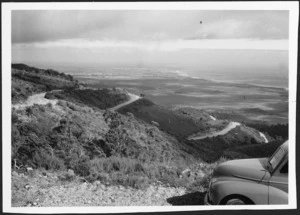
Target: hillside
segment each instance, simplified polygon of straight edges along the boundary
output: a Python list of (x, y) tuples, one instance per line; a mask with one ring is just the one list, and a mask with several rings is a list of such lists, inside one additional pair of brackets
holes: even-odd
[[(204, 192), (208, 186), (210, 174), (215, 166), (219, 163), (230, 159), (262, 156), (270, 156), (281, 140), (285, 138), (286, 132), (284, 125), (277, 127), (258, 125), (242, 125), (233, 129), (223, 136), (194, 140), (186, 139), (193, 134), (204, 134), (222, 129), (229, 123), (230, 119), (217, 120), (211, 115), (203, 111), (188, 108), (172, 110), (160, 106), (145, 98), (138, 100), (115, 111), (111, 111), (112, 107), (125, 103), (129, 99), (126, 90), (101, 88), (94, 89), (86, 87), (69, 76), (52, 70), (42, 70), (21, 64), (13, 65), (12, 82), (13, 101), (12, 116), (12, 149), (11, 153), (13, 206), (39, 205), (43, 206), (114, 205), (129, 205), (132, 199), (133, 205), (157, 205), (180, 204), (173, 199), (177, 195), (184, 195), (190, 192)], [(262, 144), (263, 141), (255, 127), (268, 135), (269, 144)], [(34, 101), (33, 98), (45, 95), (42, 102)], [(279, 136), (275, 136), (277, 129), (281, 131)], [(92, 192), (98, 193), (92, 199)], [(202, 193), (195, 199), (204, 197)], [(255, 153), (256, 149), (263, 153)], [(139, 199), (146, 198), (145, 202)]]
[(77, 80), (74, 80), (72, 76), (64, 74), (65, 73), (60, 73), (54, 70), (47, 70), (39, 69), (32, 67), (30, 67), (24, 64), (12, 64), (12, 103), (15, 104), (24, 101), (31, 95), (36, 93), (49, 91), (57, 89), (72, 89), (79, 88), (79, 84)]
[(132, 113), (135, 117), (144, 121), (150, 124), (154, 124), (161, 130), (166, 132), (175, 137), (179, 140), (183, 140), (188, 136), (196, 132), (201, 131), (205, 131), (209, 129), (208, 125), (204, 121), (196, 120), (192, 118), (179, 113), (168, 109), (158, 105), (147, 99), (143, 98), (133, 103), (118, 110), (118, 112), (124, 114), (128, 113)]
[(114, 89), (112, 90), (106, 89), (108, 88), (105, 88), (101, 89), (68, 89), (61, 91), (54, 91), (48, 92), (45, 96), (45, 98), (50, 99), (58, 99), (67, 101), (95, 108), (104, 109), (110, 108), (122, 103), (128, 100), (129, 96), (125, 93), (119, 90)]

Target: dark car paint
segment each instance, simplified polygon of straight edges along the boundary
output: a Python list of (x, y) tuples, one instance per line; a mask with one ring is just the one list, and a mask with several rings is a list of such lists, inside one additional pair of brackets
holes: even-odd
[(209, 191), (205, 198), (207, 204), (220, 204), (224, 198), (233, 195), (245, 196), (251, 202), (255, 204), (288, 204), (288, 174), (284, 174), (280, 173), (280, 170), (287, 161), (288, 163), (288, 143), (287, 141), (279, 147), (285, 151), (285, 155), (276, 168), (271, 170), (268, 162), (269, 158), (249, 159), (244, 159), (228, 161), (218, 165), (215, 169), (211, 181)]

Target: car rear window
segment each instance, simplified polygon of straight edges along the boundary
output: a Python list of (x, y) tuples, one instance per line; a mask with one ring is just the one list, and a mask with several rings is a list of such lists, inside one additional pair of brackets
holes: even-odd
[(272, 167), (272, 169), (275, 169), (276, 167), (283, 158), (285, 153), (284, 154), (284, 150), (281, 148), (279, 148), (274, 154), (271, 158), (270, 161), (270, 163)]

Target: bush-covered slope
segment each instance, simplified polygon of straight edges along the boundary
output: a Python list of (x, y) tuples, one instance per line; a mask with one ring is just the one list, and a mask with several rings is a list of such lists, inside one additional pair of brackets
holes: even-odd
[(124, 93), (117, 90), (110, 90), (106, 88), (102, 89), (69, 89), (61, 91), (56, 91), (48, 92), (45, 97), (49, 99), (60, 99), (76, 103), (80, 103), (82, 105), (99, 108), (100, 109), (104, 109), (113, 107), (128, 100), (128, 95)]
[(179, 140), (183, 140), (192, 134), (206, 129), (204, 122), (194, 120), (187, 116), (183, 116), (183, 115), (175, 112), (166, 108), (159, 106), (155, 104), (149, 100), (144, 98), (137, 101), (118, 110), (119, 113), (125, 114), (129, 112), (133, 114), (136, 117), (148, 123), (158, 123), (157, 125), (161, 130), (166, 132), (174, 136)]
[[(68, 76), (51, 70), (42, 70), (22, 65), (13, 65), (12, 90), (13, 102), (18, 102), (37, 92), (49, 91), (53, 89), (62, 89), (58, 91), (47, 92), (47, 99), (59, 99), (57, 103), (45, 105), (36, 105), (12, 110), (12, 167), (16, 170), (20, 166), (30, 167), (55, 171), (71, 169), (79, 176), (88, 181), (98, 180), (112, 184), (119, 184), (139, 188), (146, 187), (152, 182), (159, 181), (176, 186), (196, 187), (208, 182), (208, 175), (219, 160), (223, 157), (231, 159), (238, 158), (255, 157), (263, 155), (269, 156), (279, 144), (269, 143), (259, 147), (255, 138), (249, 138), (250, 134), (254, 130), (242, 128), (235, 128), (225, 135), (221, 136), (194, 141), (185, 140), (191, 134), (210, 131), (212, 125), (209, 114), (186, 109), (182, 110), (170, 110), (155, 104), (151, 101), (144, 98), (121, 108), (117, 112), (113, 112), (104, 110), (127, 100), (127, 96), (120, 91), (104, 89), (89, 89), (80, 87), (78, 83)], [(257, 127), (270, 135), (275, 135), (277, 127), (264, 128)], [(182, 177), (182, 171), (188, 168), (194, 173), (193, 177)], [(280, 137), (284, 138), (287, 129), (280, 127)], [(260, 149), (262, 153), (254, 153)]]
[(269, 137), (269, 143), (264, 143), (258, 139), (259, 135), (252, 133), (257, 131), (244, 125), (242, 125), (233, 129), (225, 135), (208, 138), (197, 140), (186, 140), (181, 142), (182, 148), (184, 148), (188, 154), (192, 154), (193, 156), (201, 159), (206, 162), (214, 162), (222, 157), (226, 157), (227, 159), (250, 158), (270, 156), (278, 146), (287, 139), (277, 139)]
[(227, 155), (227, 157), (230, 157), (230, 155), (238, 154), (243, 155), (246, 157), (254, 157), (258, 158), (263, 157), (268, 157), (272, 155), (276, 150), (283, 142), (278, 140), (276, 141), (274, 141), (267, 144), (259, 144), (240, 146), (234, 147), (229, 149), (224, 152), (224, 155)]
[(127, 185), (135, 187), (145, 186), (152, 181), (160, 180), (175, 185), (184, 180), (179, 178), (180, 172), (190, 164), (188, 163), (194, 163), (195, 159), (179, 149), (178, 142), (172, 137), (164, 133), (155, 127), (141, 122), (130, 116), (126, 116), (116, 113), (108, 111), (96, 111), (88, 107), (83, 107), (69, 102), (61, 101), (56, 105), (35, 105), (24, 109), (12, 110), (12, 165), (19, 165), (29, 166), (35, 168), (43, 168), (47, 170), (61, 170), (70, 169), (74, 170), (76, 174), (82, 176), (91, 181), (98, 180), (108, 181), (112, 183)]
[(249, 124), (251, 123), (247, 124), (247, 125), (256, 129), (262, 132), (266, 133), (270, 136), (277, 139), (282, 139), (284, 140), (288, 138), (288, 124), (270, 124), (272, 125), (264, 124)]
[(13, 104), (24, 101), (27, 97), (36, 93), (48, 91), (56, 89), (75, 89), (79, 87), (79, 84), (77, 80), (74, 80), (72, 76), (52, 70), (45, 70), (39, 69), (32, 67), (30, 67), (24, 64), (12, 64), (12, 102)]
[(41, 69), (33, 67), (23, 64), (12, 64), (12, 69), (15, 69), (23, 72), (27, 72), (32, 74), (49, 76), (56, 77), (58, 78), (67, 80), (72, 81), (74, 80), (73, 76), (53, 70), (54, 69)]

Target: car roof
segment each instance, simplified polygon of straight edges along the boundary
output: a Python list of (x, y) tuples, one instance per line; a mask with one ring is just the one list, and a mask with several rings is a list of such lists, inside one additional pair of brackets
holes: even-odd
[(288, 152), (288, 140), (284, 142), (281, 146), (281, 147), (284, 151)]

